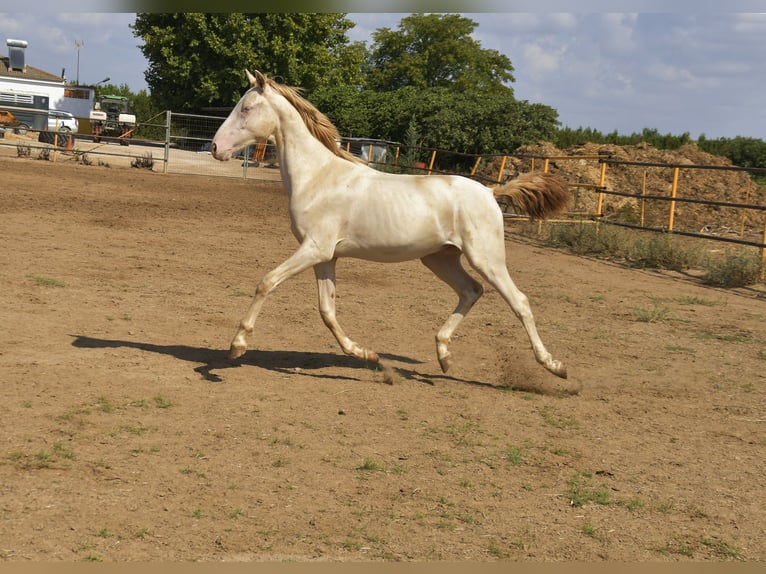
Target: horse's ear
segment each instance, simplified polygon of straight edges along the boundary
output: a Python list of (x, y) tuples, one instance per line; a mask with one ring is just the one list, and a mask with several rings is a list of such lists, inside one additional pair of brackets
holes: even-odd
[(266, 83), (266, 79), (264, 75), (260, 72), (256, 70), (255, 75), (254, 75), (247, 70), (245, 70), (247, 78), (249, 82), (251, 88), (258, 87), (263, 88)]

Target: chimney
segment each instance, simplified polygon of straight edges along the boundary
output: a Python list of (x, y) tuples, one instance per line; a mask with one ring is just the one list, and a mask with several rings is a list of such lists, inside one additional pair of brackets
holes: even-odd
[(9, 52), (9, 70), (24, 72), (25, 70), (25, 50), (28, 45), (28, 41), (21, 40), (7, 39), (7, 44)]

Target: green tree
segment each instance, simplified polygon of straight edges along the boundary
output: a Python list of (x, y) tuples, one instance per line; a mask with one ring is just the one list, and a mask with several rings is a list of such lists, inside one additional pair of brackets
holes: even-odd
[(457, 91), (477, 91), (487, 93), (504, 93), (512, 96), (512, 90), (507, 84), (514, 81), (512, 64), (508, 57), (494, 50), (482, 49), (480, 43), (470, 36), (478, 24), (468, 18), (455, 14), (413, 14), (402, 19), (397, 30), (382, 28), (373, 33), (373, 42), (367, 62), (367, 87), (377, 91), (391, 91), (407, 86), (422, 88), (442, 87)]
[(132, 27), (134, 35), (144, 41), (140, 48), (149, 64), (145, 77), (156, 107), (196, 113), (210, 107), (231, 106), (237, 101), (246, 85), (244, 69), (257, 69), (287, 84), (299, 86), (310, 92), (323, 86), (336, 84), (359, 85), (361, 81), (361, 67), (364, 57), (364, 44), (349, 43), (346, 33), (354, 24), (342, 14), (273, 13), (263, 14), (225, 13), (139, 13)]

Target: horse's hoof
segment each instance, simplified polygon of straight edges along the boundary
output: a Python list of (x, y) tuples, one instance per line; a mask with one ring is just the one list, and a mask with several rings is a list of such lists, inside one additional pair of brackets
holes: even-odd
[(366, 350), (364, 352), (364, 359), (366, 362), (375, 363), (379, 363), (380, 361), (379, 356), (374, 351)]
[(237, 359), (243, 355), (244, 355), (246, 351), (246, 347), (243, 347), (232, 345), (229, 352), (228, 357), (229, 360), (233, 360)]
[(448, 352), (443, 356), (439, 356), (438, 359), (442, 372), (445, 373), (448, 371), (452, 363), (452, 356), (450, 352)]
[(560, 361), (552, 361), (550, 366), (548, 366), (548, 370), (555, 375), (563, 379), (567, 379), (568, 376), (566, 368)]

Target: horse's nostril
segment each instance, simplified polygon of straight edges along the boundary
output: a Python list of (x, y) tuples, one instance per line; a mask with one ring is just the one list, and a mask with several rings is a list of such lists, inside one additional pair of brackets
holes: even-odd
[(216, 150), (216, 145), (213, 141), (210, 148), (211, 154), (215, 154)]

